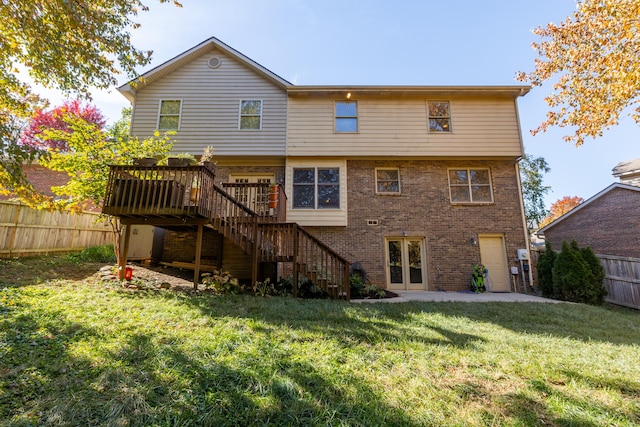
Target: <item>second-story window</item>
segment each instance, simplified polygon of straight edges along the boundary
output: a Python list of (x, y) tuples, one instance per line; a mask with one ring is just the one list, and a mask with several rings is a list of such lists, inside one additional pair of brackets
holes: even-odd
[(357, 101), (336, 101), (335, 106), (335, 132), (349, 132), (353, 133), (358, 132)]
[(160, 105), (158, 123), (157, 130), (177, 130), (180, 128), (181, 106), (181, 100), (161, 100)]
[(262, 106), (262, 100), (241, 100), (240, 105), (239, 130), (261, 130)]
[(428, 101), (429, 127), (429, 132), (451, 132), (451, 119), (449, 102), (445, 101)]

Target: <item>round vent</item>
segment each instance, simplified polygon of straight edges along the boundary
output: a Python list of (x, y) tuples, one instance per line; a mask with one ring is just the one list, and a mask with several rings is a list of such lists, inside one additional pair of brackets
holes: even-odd
[(208, 67), (213, 69), (218, 68), (221, 64), (221, 58), (217, 57), (211, 57), (208, 61)]

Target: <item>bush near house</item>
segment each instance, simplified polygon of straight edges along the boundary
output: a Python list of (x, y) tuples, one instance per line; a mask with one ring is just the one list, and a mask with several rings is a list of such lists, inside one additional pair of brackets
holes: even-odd
[(550, 242), (546, 240), (545, 244), (546, 250), (540, 253), (537, 266), (538, 277), (538, 281), (542, 295), (547, 298), (558, 298), (555, 292), (553, 281), (552, 271), (558, 254), (553, 250)]
[[(564, 240), (560, 254), (554, 254), (550, 244), (547, 244), (547, 250), (540, 260), (538, 267), (540, 284), (544, 296), (569, 301), (594, 305), (602, 305), (606, 292), (603, 282), (604, 278), (604, 272), (603, 268), (590, 247), (580, 249), (575, 240), (569, 243)], [(549, 281), (549, 268), (551, 264), (551, 281)]]

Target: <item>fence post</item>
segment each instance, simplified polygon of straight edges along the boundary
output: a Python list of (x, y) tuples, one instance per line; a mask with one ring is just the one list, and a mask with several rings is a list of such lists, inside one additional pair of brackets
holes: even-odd
[(11, 256), (17, 231), (20, 211), (22, 205), (21, 203), (16, 206), (16, 209), (13, 224), (9, 240), (8, 251), (9, 249), (9, 256)]

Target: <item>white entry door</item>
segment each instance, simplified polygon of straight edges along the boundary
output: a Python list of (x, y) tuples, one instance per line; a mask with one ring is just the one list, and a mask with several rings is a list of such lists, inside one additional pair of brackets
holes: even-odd
[(426, 267), (426, 261), (424, 247), (424, 238), (419, 238), (404, 237), (400, 238), (390, 238), (386, 239), (387, 281), (389, 290), (427, 290)]
[(492, 235), (484, 236), (480, 235), (478, 240), (480, 250), (481, 262), (488, 270), (488, 276), (486, 284), (489, 291), (494, 292), (510, 292), (510, 287), (507, 266), (507, 262), (504, 239), (501, 235)]

